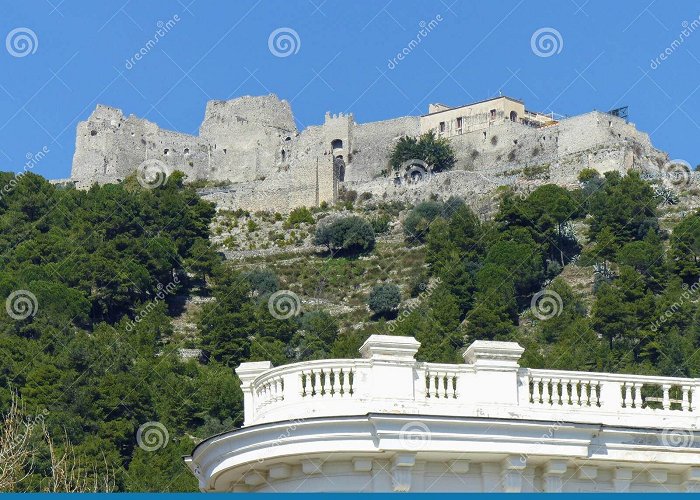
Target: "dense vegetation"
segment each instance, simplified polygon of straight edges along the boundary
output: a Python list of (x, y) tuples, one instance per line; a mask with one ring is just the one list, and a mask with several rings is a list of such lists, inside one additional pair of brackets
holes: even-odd
[[(286, 264), (283, 258), (226, 263), (208, 241), (215, 209), (184, 184), (178, 172), (157, 189), (145, 190), (132, 180), (82, 191), (58, 188), (32, 173), (16, 178), (17, 185), (0, 199), (0, 291), (10, 304), (18, 291), (32, 292), (28, 302), (18, 301), (0, 317), (0, 414), (11, 411), (13, 393), (22, 399), (26, 415), (42, 415), (43, 426), (61, 448), (73, 450), (84, 466), (113, 477), (115, 490), (194, 490), (197, 483), (181, 461), (198, 440), (241, 425), (242, 395), (233, 369), (242, 361), (271, 360), (275, 365), (324, 357), (356, 357), (358, 347), (372, 332), (415, 336), (422, 344), (418, 357), (428, 361), (461, 362), (460, 349), (475, 339), (513, 340), (527, 348), (522, 363), (527, 366), (700, 377), (700, 311), (696, 302), (700, 277), (700, 213), (689, 213), (669, 232), (659, 221), (659, 194), (635, 173), (600, 175), (585, 171), (576, 190), (546, 184), (525, 195), (503, 188), (495, 216), (483, 221), (460, 199), (426, 200), (402, 215), (403, 240), (395, 243), (375, 237), (399, 221), (399, 208), (386, 204), (375, 210), (338, 217), (298, 208), (287, 218), (273, 218), (291, 229), (316, 224), (315, 242), (331, 250)], [(16, 490), (47, 490), (52, 457), (45, 438), (38, 431), (32, 438), (34, 464)], [(195, 295), (208, 298), (197, 315), (197, 337), (178, 342), (171, 321), (182, 312), (182, 298)], [(137, 441), (140, 426), (157, 421), (168, 431), (168, 445), (148, 452)], [(302, 308), (291, 288), (303, 296), (334, 297), (355, 312), (347, 314), (320, 305)], [(184, 346), (204, 349), (205, 361), (183, 360), (175, 348)], [(273, 314), (271, 303), (281, 292), (290, 314)], [(0, 186), (11, 182), (12, 174), (0, 174)], [(537, 299), (549, 299), (549, 310)], [(354, 315), (350, 325), (343, 314)]]

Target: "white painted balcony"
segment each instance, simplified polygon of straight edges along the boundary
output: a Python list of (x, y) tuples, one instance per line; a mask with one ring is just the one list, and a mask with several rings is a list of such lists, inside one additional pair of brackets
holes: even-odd
[[(433, 491), (568, 491), (566, 483), (581, 491), (685, 491), (700, 486), (700, 379), (531, 369), (518, 366), (523, 349), (517, 343), (476, 341), (463, 353), (465, 364), (440, 364), (415, 361), (419, 343), (412, 337), (372, 335), (361, 348), (362, 359), (317, 360), (276, 367), (267, 362), (243, 363), (236, 369), (244, 394), (244, 428), (203, 442), (186, 461), (199, 478), (202, 490), (283, 491), (305, 484), (303, 491), (426, 491), (425, 470), (446, 467), (434, 484)], [(447, 480), (462, 477), (462, 486)], [(355, 481), (361, 476), (368, 481), (361, 485)], [(411, 443), (422, 444), (415, 450)]]
[(245, 398), (245, 426), (301, 418), (377, 413), (524, 418), (571, 421), (594, 424), (651, 426), (696, 429), (700, 415), (700, 379), (694, 379), (520, 368), (517, 363), (524, 349), (515, 343), (476, 341), (464, 353), (465, 364), (456, 365), (418, 362), (413, 358), (420, 344), (414, 338), (374, 335), (361, 347), (362, 359), (317, 360), (287, 365), (275, 368), (268, 362), (243, 363), (236, 371), (241, 380)]

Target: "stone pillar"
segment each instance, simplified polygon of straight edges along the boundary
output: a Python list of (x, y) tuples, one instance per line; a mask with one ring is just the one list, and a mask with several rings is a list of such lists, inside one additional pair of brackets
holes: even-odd
[(415, 381), (415, 368), (416, 364), (415, 355), (421, 343), (412, 337), (384, 335), (371, 335), (360, 348), (361, 357), (371, 360), (371, 383), (368, 387), (370, 397), (375, 396), (382, 399), (386, 398), (387, 394), (391, 394), (392, 399), (400, 400), (405, 399), (414, 400), (416, 394)]
[(271, 361), (262, 361), (258, 362), (251, 362), (241, 363), (234, 371), (241, 381), (241, 386), (244, 398), (244, 426), (253, 424), (255, 416), (255, 398), (252, 384), (255, 379), (262, 374), (273, 367)]
[(682, 484), (683, 489), (687, 492), (693, 492), (697, 493), (700, 492), (700, 467), (690, 467), (682, 476), (683, 481)]
[(518, 362), (524, 350), (519, 344), (512, 342), (501, 342), (477, 340), (471, 344), (463, 354), (465, 362), (474, 366), (476, 370), (476, 377), (472, 395), (475, 403), (482, 403), (498, 405), (518, 405)]
[(496, 463), (481, 463), (482, 492), (487, 493), (497, 492), (500, 491), (500, 480), (499, 475), (501, 468), (500, 464)]
[(509, 456), (502, 462), (502, 477), (503, 491), (510, 493), (520, 493), (522, 489), (523, 470), (526, 468), (526, 461), (522, 460), (521, 456)]
[(613, 484), (615, 492), (628, 492), (633, 476), (633, 469), (620, 467), (615, 469), (613, 477)]
[(544, 491), (547, 492), (562, 492), (563, 482), (562, 476), (566, 473), (567, 467), (567, 462), (564, 460), (550, 460), (544, 467), (543, 479)]
[(394, 455), (391, 464), (391, 471), (393, 490), (397, 492), (406, 492), (411, 490), (411, 481), (413, 470), (415, 463), (415, 454), (409, 454), (403, 453)]

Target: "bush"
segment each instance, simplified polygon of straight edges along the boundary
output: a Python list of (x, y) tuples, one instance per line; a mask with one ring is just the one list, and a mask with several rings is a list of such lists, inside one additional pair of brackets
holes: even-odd
[(403, 163), (409, 160), (422, 160), (432, 167), (433, 172), (438, 172), (452, 169), (456, 162), (455, 154), (449, 142), (446, 138), (439, 138), (435, 136), (434, 132), (431, 131), (422, 135), (417, 139), (413, 137), (401, 137), (392, 150), (390, 159), (390, 163), (395, 171), (399, 170)]
[(385, 316), (390, 314), (398, 308), (401, 299), (399, 287), (392, 283), (386, 283), (375, 286), (371, 291), (368, 300), (368, 306), (377, 316)]
[(370, 223), (376, 235), (377, 234), (382, 234), (387, 232), (389, 228), (389, 224), (391, 220), (390, 216), (386, 214), (382, 214), (370, 219)]
[(315, 243), (318, 245), (323, 245), (327, 246), (329, 250), (338, 254), (352, 254), (365, 253), (370, 251), (374, 248), (375, 242), (375, 236), (374, 231), (370, 223), (358, 216), (350, 216), (319, 224), (315, 234)]
[(279, 286), (279, 281), (277, 275), (271, 270), (263, 268), (258, 268), (245, 273), (243, 276), (250, 284), (252, 290), (256, 292), (261, 296), (272, 293), (278, 290)]
[(424, 242), (429, 226), (434, 220), (442, 215), (444, 206), (441, 202), (433, 201), (424, 201), (415, 206), (408, 214), (404, 222), (404, 233), (407, 241)]
[(298, 207), (291, 211), (284, 225), (286, 229), (287, 228), (296, 227), (301, 223), (312, 224), (315, 222), (312, 214), (310, 210), (306, 207)]

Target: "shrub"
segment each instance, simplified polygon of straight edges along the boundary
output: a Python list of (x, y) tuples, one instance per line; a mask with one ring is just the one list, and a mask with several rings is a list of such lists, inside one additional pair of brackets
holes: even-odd
[(431, 131), (422, 135), (417, 139), (413, 137), (401, 137), (392, 150), (390, 159), (390, 163), (394, 170), (399, 170), (402, 164), (408, 160), (412, 160), (416, 159), (424, 161), (431, 166), (434, 172), (438, 172), (452, 169), (456, 162), (455, 154), (449, 142), (446, 138), (439, 138)]
[(398, 286), (392, 283), (386, 283), (375, 286), (369, 294), (368, 303), (369, 308), (378, 316), (385, 316), (390, 314), (397, 309), (400, 303), (400, 291)]
[(251, 284), (251, 289), (260, 295), (264, 295), (272, 293), (278, 290), (279, 286), (279, 281), (277, 275), (271, 270), (264, 268), (258, 268), (245, 273), (243, 274), (244, 278)]
[(308, 208), (304, 207), (298, 207), (291, 211), (284, 225), (286, 229), (287, 228), (296, 227), (302, 223), (310, 224), (314, 224), (314, 220), (313, 216), (311, 212)]
[(318, 225), (315, 235), (315, 244), (327, 246), (330, 251), (340, 254), (344, 253), (351, 254), (365, 253), (370, 251), (374, 248), (375, 242), (375, 236), (374, 231), (370, 223), (358, 216), (350, 216), (323, 223)]
[(496, 146), (498, 143), (498, 137), (494, 135), (494, 136), (491, 137), (490, 141), (493, 146)]
[(390, 216), (386, 214), (382, 214), (370, 219), (370, 223), (376, 235), (377, 234), (382, 234), (387, 232), (389, 228), (389, 224), (391, 220)]
[(249, 219), (247, 223), (247, 226), (248, 232), (253, 232), (257, 230), (259, 226), (258, 225), (253, 219)]
[(442, 203), (435, 201), (424, 201), (415, 206), (408, 214), (404, 222), (404, 232), (405, 236), (408, 241), (423, 242), (427, 233), (428, 228), (432, 221), (441, 216), (444, 207)]

